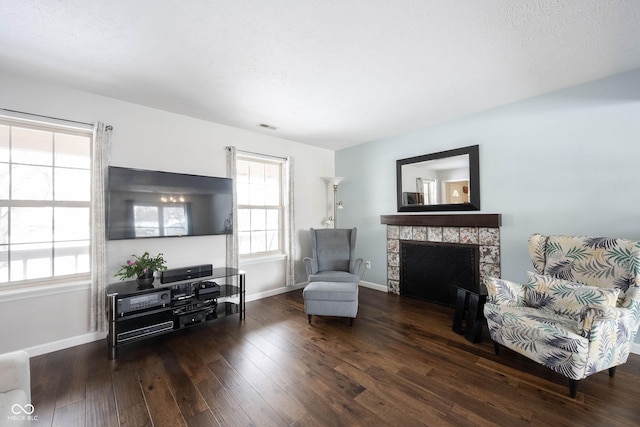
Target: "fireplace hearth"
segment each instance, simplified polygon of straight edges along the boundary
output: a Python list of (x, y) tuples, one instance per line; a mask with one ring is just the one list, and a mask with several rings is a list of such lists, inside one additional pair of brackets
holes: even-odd
[[(497, 214), (449, 214), (445, 215), (381, 215), (381, 223), (387, 225), (387, 291), (396, 294), (403, 294), (405, 284), (402, 275), (402, 243), (420, 243), (453, 244), (457, 246), (475, 248), (478, 268), (474, 281), (479, 284), (483, 282), (486, 276), (500, 277), (500, 228), (501, 216)], [(420, 263), (420, 260), (410, 260), (412, 264)], [(419, 294), (418, 298), (430, 299)]]
[(457, 287), (461, 287), (477, 292), (479, 287), (479, 254), (478, 245), (466, 245), (446, 243), (408, 242), (402, 241), (401, 246), (400, 287), (400, 294), (454, 307), (456, 300)]

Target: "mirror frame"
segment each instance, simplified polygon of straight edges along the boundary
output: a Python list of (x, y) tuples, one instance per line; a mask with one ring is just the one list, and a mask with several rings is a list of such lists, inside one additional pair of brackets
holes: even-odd
[[(480, 210), (480, 191), (479, 168), (479, 145), (476, 145), (424, 155), (402, 159), (396, 161), (397, 177), (397, 212), (403, 212), (430, 211), (461, 211)], [(411, 164), (457, 156), (461, 155), (469, 155), (469, 173), (470, 203), (426, 205), (406, 205), (402, 204), (402, 166)]]

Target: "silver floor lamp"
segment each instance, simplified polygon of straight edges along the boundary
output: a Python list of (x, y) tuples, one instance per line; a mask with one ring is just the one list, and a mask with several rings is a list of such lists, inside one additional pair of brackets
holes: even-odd
[(333, 216), (330, 216), (325, 223), (329, 225), (333, 224), (333, 229), (337, 228), (337, 209), (343, 209), (343, 204), (341, 201), (337, 201), (337, 191), (339, 183), (345, 179), (344, 177), (325, 177), (321, 179), (323, 179), (328, 185), (332, 185), (333, 189)]

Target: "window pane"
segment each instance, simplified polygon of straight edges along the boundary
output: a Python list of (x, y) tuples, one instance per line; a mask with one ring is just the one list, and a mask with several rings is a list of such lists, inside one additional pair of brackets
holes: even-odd
[(82, 170), (61, 168), (55, 168), (55, 200), (60, 201), (90, 201), (90, 192), (91, 184), (90, 171), (86, 170)]
[[(52, 217), (53, 211), (52, 207), (29, 207), (27, 208), (11, 208), (11, 223), (10, 234), (12, 243), (24, 243), (47, 242), (52, 241)], [(12, 253), (12, 260), (14, 259)]]
[(279, 244), (279, 232), (277, 231), (267, 231), (266, 234), (266, 250), (271, 251), (279, 250), (280, 249)]
[(264, 192), (265, 196), (264, 201), (265, 205), (276, 206), (280, 204), (280, 188), (277, 186), (267, 185)]
[(249, 167), (250, 172), (249, 183), (263, 183), (265, 178), (265, 168), (263, 163), (255, 162), (250, 162)]
[(84, 241), (56, 243), (54, 245), (54, 272), (55, 276), (60, 276), (90, 272), (89, 253), (89, 247), (90, 249), (89, 239)]
[(8, 282), (9, 278), (8, 253), (8, 246), (4, 245), (0, 245), (0, 283)]
[(253, 253), (258, 252), (262, 252), (266, 251), (266, 231), (251, 231), (251, 248)]
[(251, 233), (249, 232), (239, 232), (238, 234), (239, 250), (239, 254), (250, 254), (251, 252)]
[(52, 200), (52, 167), (47, 167), (35, 166), (13, 165), (12, 169), (11, 192), (13, 200)]
[(55, 165), (59, 167), (68, 167), (90, 169), (90, 138), (82, 136), (55, 133)]
[(239, 160), (238, 159), (236, 167), (237, 179), (237, 184), (244, 183), (248, 183), (249, 181), (249, 164), (247, 161)]
[(251, 205), (258, 206), (264, 206), (265, 200), (265, 189), (263, 183), (252, 183), (249, 189), (250, 193), (249, 197)]
[(9, 208), (7, 207), (0, 207), (0, 244), (9, 244), (9, 228), (8, 224)]
[(10, 126), (0, 125), (0, 162), (9, 162), (10, 158), (10, 142), (9, 144), (10, 138), (9, 139), (10, 132)]
[(49, 277), (52, 275), (52, 243), (38, 243), (40, 244), (10, 245), (11, 257), (11, 281), (34, 279)]
[(36, 165), (52, 165), (53, 157), (52, 151), (53, 147), (53, 133), (51, 132), (17, 127), (12, 127), (12, 161), (16, 163), (22, 163)]
[(279, 186), (281, 171), (280, 165), (272, 164), (265, 164), (265, 181), (268, 185), (275, 186)]
[(238, 209), (238, 230), (239, 232), (246, 231), (250, 231), (251, 227), (251, 216), (250, 218), (251, 213), (250, 209)]
[(237, 204), (240, 205), (247, 205), (250, 203), (249, 194), (249, 184), (247, 183), (239, 183), (238, 181), (237, 186), (237, 197), (238, 199)]
[(10, 175), (9, 173), (10, 169), (9, 164), (5, 163), (0, 163), (0, 199), (7, 200), (10, 198), (10, 194), (9, 190), (10, 186)]
[(87, 208), (54, 208), (54, 241), (80, 240), (89, 239), (90, 221), (90, 208), (86, 207)]
[(266, 230), (266, 213), (265, 209), (251, 209), (251, 228), (254, 230)]
[(279, 229), (280, 224), (279, 217), (279, 211), (274, 209), (271, 209), (267, 211), (266, 225), (266, 229), (272, 230), (276, 230)]

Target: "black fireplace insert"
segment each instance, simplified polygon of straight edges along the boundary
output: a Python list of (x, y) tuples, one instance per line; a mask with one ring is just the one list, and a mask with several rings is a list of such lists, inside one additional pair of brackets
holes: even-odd
[(479, 291), (479, 249), (477, 245), (406, 241), (402, 241), (401, 246), (400, 287), (400, 294), (449, 306), (455, 305), (457, 287), (462, 287), (475, 292)]

